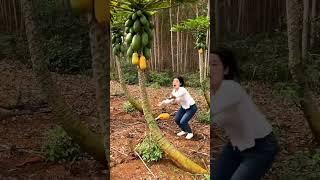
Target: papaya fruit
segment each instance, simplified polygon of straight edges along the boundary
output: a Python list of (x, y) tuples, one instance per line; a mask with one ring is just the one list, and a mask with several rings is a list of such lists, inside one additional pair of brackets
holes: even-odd
[(129, 27), (129, 28), (133, 25), (133, 21), (130, 19), (128, 19), (125, 23), (125, 27)]
[(135, 52), (134, 54), (133, 52), (132, 59), (132, 64), (135, 65), (139, 65), (139, 56), (137, 52)]
[(130, 32), (130, 28), (129, 27), (125, 27), (125, 32), (128, 33)]
[(144, 47), (143, 50), (143, 54), (147, 60), (150, 59), (151, 55), (151, 49), (147, 47)]
[(203, 53), (203, 49), (201, 47), (199, 50), (198, 48), (198, 53), (202, 54)]
[(134, 22), (137, 18), (137, 15), (138, 14), (134, 13), (132, 15), (132, 19)]
[(139, 20), (138, 19), (134, 22), (133, 27), (134, 32), (138, 33), (139, 31), (140, 33), (141, 28), (141, 24)]
[(139, 67), (141, 70), (145, 70), (147, 68), (147, 64), (145, 56), (141, 55), (143, 56), (140, 56), (139, 63)]
[(168, 113), (162, 113), (159, 115), (158, 116), (156, 119), (156, 120), (160, 119), (161, 120), (168, 120), (170, 118), (170, 114)]
[(143, 15), (141, 10), (138, 10), (136, 13), (139, 18), (142, 14)]
[(140, 20), (141, 24), (145, 26), (149, 23), (148, 22), (147, 18), (143, 15), (141, 15)]
[(144, 11), (143, 13), (150, 22), (152, 16), (150, 12), (148, 11)]
[(142, 47), (145, 47), (149, 42), (148, 33), (147, 32), (143, 32), (142, 37), (141, 35), (142, 39)]
[(98, 23), (105, 25), (110, 21), (110, 16), (109, 1), (107, 0), (94, 0), (94, 11), (95, 17)]
[(129, 30), (130, 33), (134, 33), (133, 27), (132, 26)]
[(141, 36), (139, 34), (135, 34), (137, 35), (133, 35), (135, 36), (133, 37), (131, 45), (133, 50), (136, 51), (140, 50), (141, 46)]
[(132, 57), (133, 53), (134, 53), (132, 47), (130, 45), (127, 51), (127, 57)]
[(114, 55), (117, 55), (117, 50), (115, 46), (112, 51)]
[(128, 33), (126, 36), (125, 40), (127, 44), (130, 44), (132, 41), (132, 36), (133, 38), (132, 33)]
[(125, 46), (122, 45), (120, 49), (121, 52), (124, 53), (125, 53), (126, 49)]
[(91, 11), (93, 6), (92, 5), (92, 0), (70, 0), (69, 3), (70, 1), (70, 6), (74, 12), (79, 14), (81, 13), (85, 13)]

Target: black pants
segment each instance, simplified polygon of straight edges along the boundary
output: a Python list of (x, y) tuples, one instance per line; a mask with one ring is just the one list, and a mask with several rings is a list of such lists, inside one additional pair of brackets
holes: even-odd
[(243, 151), (239, 151), (238, 149), (233, 147), (230, 142), (225, 145), (223, 149), (221, 154), (216, 163), (211, 162), (211, 179), (214, 180), (260, 180), (267, 172), (271, 167), (275, 157), (279, 150), (278, 143), (273, 133), (272, 133), (263, 138), (255, 140), (255, 146), (251, 148), (247, 149)]

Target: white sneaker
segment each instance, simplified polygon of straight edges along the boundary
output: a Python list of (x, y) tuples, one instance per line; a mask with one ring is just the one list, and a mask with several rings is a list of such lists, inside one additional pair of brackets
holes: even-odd
[(188, 133), (186, 137), (186, 139), (191, 139), (193, 137), (193, 133)]
[(182, 131), (178, 133), (177, 132), (177, 136), (181, 136), (186, 134), (186, 132)]

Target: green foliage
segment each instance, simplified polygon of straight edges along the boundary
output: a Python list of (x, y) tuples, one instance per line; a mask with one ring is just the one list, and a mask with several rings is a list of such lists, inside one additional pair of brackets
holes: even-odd
[(184, 74), (184, 77), (186, 77), (185, 79), (187, 86), (194, 87), (201, 87), (201, 85), (200, 80), (199, 82), (200, 77), (199, 73), (187, 73), (189, 74)]
[(122, 59), (121, 63), (122, 67), (122, 72), (123, 70), (125, 80), (127, 84), (131, 85), (133, 84), (137, 84), (138, 82), (138, 73), (135, 67), (133, 66), (132, 66), (131, 62), (130, 62), (127, 60)]
[(300, 151), (296, 152), (288, 157), (288, 158), (282, 165), (280, 173), (280, 180), (299, 179), (306, 179), (310, 180), (314, 179), (314, 180), (320, 178), (320, 149), (317, 149), (313, 151)]
[(142, 157), (143, 160), (149, 162), (156, 161), (160, 160), (163, 156), (163, 152), (159, 145), (158, 144), (151, 135), (146, 136), (144, 140), (139, 144), (138, 143), (137, 150), (138, 154)]
[(281, 97), (285, 97), (283, 98), (291, 100), (298, 102), (299, 98), (299, 96), (297, 92), (298, 88), (298, 85), (294, 83), (282, 82), (278, 82), (274, 84), (274, 92), (277, 96)]
[(290, 80), (288, 65), (288, 55), (287, 38), (286, 33), (281, 33), (265, 34), (258, 34), (250, 36), (242, 36), (238, 34), (234, 34), (229, 37), (225, 44), (225, 46), (230, 48), (234, 50), (240, 65), (240, 72), (242, 80), (260, 80), (272, 82), (284, 82)]
[(0, 59), (5, 58), (11, 58), (15, 60), (17, 60), (23, 63), (23, 64), (30, 65), (30, 61), (29, 60), (30, 58), (28, 50), (28, 46), (27, 42), (26, 37), (21, 35), (22, 34), (6, 33), (0, 33)]
[(152, 84), (156, 83), (160, 85), (161, 86), (171, 86), (173, 78), (171, 74), (167, 72), (156, 72), (152, 71), (149, 73), (148, 80), (149, 78), (148, 84)]
[(161, 85), (157, 82), (155, 82), (151, 84), (150, 83), (149, 87), (157, 89), (160, 89), (161, 87)]
[(202, 123), (209, 124), (210, 124), (211, 120), (210, 122), (210, 111), (201, 111), (203, 112), (199, 112), (197, 115), (198, 121)]
[(188, 19), (178, 24), (173, 26), (171, 29), (171, 31), (176, 32), (190, 32), (194, 33), (201, 32), (206, 32), (210, 26), (210, 24), (209, 17), (205, 16), (199, 16), (193, 19)]
[(205, 174), (204, 176), (204, 180), (210, 180), (210, 175)]
[(56, 162), (59, 161), (68, 161), (78, 159), (80, 158), (81, 154), (80, 148), (78, 144), (74, 143), (70, 136), (60, 127), (56, 127), (48, 132), (47, 135), (45, 144), (43, 146), (43, 151), (45, 154), (47, 160)]
[(132, 104), (128, 101), (126, 101), (123, 105), (123, 110), (128, 113), (133, 112), (136, 110)]

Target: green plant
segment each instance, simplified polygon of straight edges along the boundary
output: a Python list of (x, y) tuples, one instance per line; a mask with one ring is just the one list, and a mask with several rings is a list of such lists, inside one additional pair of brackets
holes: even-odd
[(149, 87), (157, 89), (160, 89), (161, 87), (159, 83), (157, 82), (155, 82), (151, 84), (150, 85)]
[(182, 75), (185, 77), (187, 86), (194, 87), (201, 87), (200, 80), (199, 82), (200, 76), (199, 78), (199, 73), (190, 73)]
[(277, 96), (284, 97), (284, 98), (292, 100), (296, 102), (300, 99), (299, 98), (297, 91), (298, 87), (296, 84), (292, 83), (287, 83), (279, 82), (274, 84), (274, 92)]
[(204, 175), (204, 180), (210, 180), (210, 175), (206, 175), (208, 174)]
[(82, 153), (81, 153), (79, 145), (74, 143), (70, 136), (60, 127), (59, 126), (49, 131), (46, 136), (46, 141), (43, 146), (42, 148), (46, 158), (49, 161), (57, 162), (58, 161), (65, 161), (78, 159), (80, 158)]
[(199, 122), (207, 124), (210, 124), (211, 120), (210, 122), (210, 112), (208, 111), (201, 111), (203, 112), (199, 112), (198, 116), (197, 114), (198, 120)]
[(137, 150), (138, 154), (142, 157), (143, 160), (148, 162), (157, 161), (161, 159), (163, 155), (163, 151), (162, 150), (155, 140), (153, 138), (151, 135), (147, 135), (144, 140), (139, 144), (138, 143)]
[(149, 84), (157, 83), (158, 84), (161, 86), (170, 86), (172, 83), (172, 78), (173, 78), (171, 74), (167, 72), (157, 72), (151, 71), (149, 74), (148, 78), (149, 80)]
[(134, 106), (130, 103), (130, 102), (126, 101), (123, 105), (123, 110), (128, 113), (136, 111), (135, 110)]

